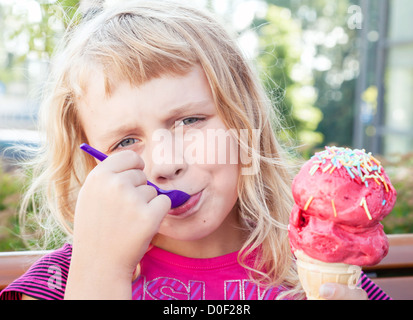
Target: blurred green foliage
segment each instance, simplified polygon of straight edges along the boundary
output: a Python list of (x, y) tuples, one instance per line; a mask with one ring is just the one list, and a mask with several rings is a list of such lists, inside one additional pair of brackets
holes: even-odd
[(21, 191), (23, 187), (24, 183), (20, 175), (15, 172), (5, 172), (0, 162), (0, 251), (22, 250), (27, 249), (27, 247), (22, 239), (20, 235), (20, 229), (18, 221), (18, 209)]
[[(23, 9), (22, 5), (17, 4), (9, 6), (0, 6), (0, 16), (2, 21), (3, 27), (7, 26), (7, 30), (1, 34), (3, 42), (10, 42), (10, 46), (8, 49), (12, 53), (15, 60), (9, 62), (10, 65), (17, 64), (26, 60), (30, 54), (33, 58), (36, 54), (40, 59), (49, 59), (54, 50), (61, 34), (68, 26), (76, 11), (79, 4), (79, 0), (58, 0), (56, 1), (39, 1), (38, 6), (34, 7), (30, 6)], [(23, 40), (25, 45), (23, 46), (21, 42), (19, 44), (19, 38)], [(16, 43), (15, 52), (11, 46)]]
[(274, 104), (278, 109), (285, 120), (286, 128), (286, 133), (295, 140), (299, 140), (305, 147), (300, 150), (303, 154), (306, 150), (310, 150), (315, 146), (323, 141), (323, 137), (321, 133), (316, 130), (322, 118), (322, 114), (319, 109), (314, 106), (317, 97), (313, 87), (313, 82), (311, 77), (304, 77), (300, 79), (294, 79), (294, 72), (300, 67), (299, 65), (303, 51), (301, 40), (302, 31), (300, 26), (297, 21), (293, 20), (286, 9), (273, 5), (269, 5), (265, 21), (260, 28), (257, 29), (260, 45), (259, 49), (260, 53), (257, 58), (264, 83), (272, 99)]
[(394, 155), (390, 158), (382, 160), (382, 163), (392, 182), (397, 192), (397, 199), (396, 204), (392, 212), (383, 221), (384, 229), (386, 233), (413, 233), (413, 157), (413, 153), (401, 155)]
[[(267, 53), (263, 52), (263, 61), (269, 69), (273, 82), (287, 90), (284, 105), (285, 114), (296, 127), (296, 138), (305, 145), (300, 151), (306, 157), (312, 154), (313, 150), (328, 144), (343, 146), (351, 146), (353, 138), (353, 127), (356, 79), (359, 71), (359, 44), (357, 36), (357, 31), (348, 27), (349, 16), (348, 9), (351, 5), (358, 5), (360, 0), (342, 0), (338, 1), (322, 0), (266, 0), (270, 9), (265, 19), (256, 19), (255, 25), (264, 24), (264, 31), (260, 40), (265, 42), (264, 48), (271, 48)], [(305, 69), (307, 79), (301, 80), (293, 76), (295, 84), (290, 82), (293, 70), (296, 75), (298, 69), (302, 74)], [(285, 69), (275, 70), (274, 66), (278, 66), (285, 61)], [(309, 100), (310, 87), (314, 92)], [(303, 90), (297, 96), (299, 85)], [(277, 88), (273, 86), (272, 91), (277, 92)], [(307, 101), (296, 101), (303, 98)]]

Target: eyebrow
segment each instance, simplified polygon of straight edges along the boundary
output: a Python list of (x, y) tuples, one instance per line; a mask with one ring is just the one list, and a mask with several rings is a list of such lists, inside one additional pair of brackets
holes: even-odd
[(168, 111), (168, 112), (165, 117), (165, 119), (169, 119), (169, 118), (177, 116), (193, 111), (193, 109), (199, 108), (200, 107), (204, 107), (212, 103), (210, 100), (200, 100), (202, 101), (191, 102), (175, 107)]

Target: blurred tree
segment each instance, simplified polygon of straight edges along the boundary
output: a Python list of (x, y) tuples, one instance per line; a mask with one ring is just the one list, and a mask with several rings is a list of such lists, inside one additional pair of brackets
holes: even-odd
[(316, 94), (314, 90), (312, 77), (301, 68), (299, 64), (303, 49), (301, 38), (302, 31), (299, 24), (291, 18), (291, 14), (290, 10), (273, 5), (269, 5), (267, 13), (264, 23), (259, 22), (261, 26), (257, 30), (259, 37), (259, 53), (257, 60), (262, 72), (264, 82), (272, 98), (284, 117), (288, 129), (286, 133), (304, 144), (301, 150), (303, 152), (309, 152), (316, 144), (321, 143), (323, 139), (321, 134), (315, 131), (322, 118), (321, 112), (313, 105), (316, 98)]
[[(314, 105), (321, 110), (323, 117), (315, 129), (324, 136), (323, 140), (319, 140), (320, 134), (313, 138), (313, 142), (317, 142), (319, 147), (325, 144), (351, 145), (352, 141), (354, 109), (354, 102), (356, 79), (359, 72), (359, 66), (357, 36), (357, 29), (350, 25), (352, 15), (349, 11), (351, 5), (358, 4), (359, 0), (342, 0), (338, 1), (318, 0), (266, 0), (270, 8), (275, 5), (289, 10), (292, 19), (301, 29), (300, 39), (303, 47), (299, 60), (297, 69), (311, 73), (313, 80), (312, 84), (316, 90), (317, 96)], [(292, 107), (294, 119), (299, 118), (304, 109), (300, 109), (297, 105), (285, 100)], [(272, 23), (268, 19), (256, 20), (255, 24)], [(302, 123), (298, 121), (296, 127), (300, 133)], [(277, 35), (273, 38), (266, 41), (278, 42)], [(315, 122), (314, 120), (309, 124), (309, 128), (313, 128)], [(276, 28), (283, 28), (280, 23), (275, 24)], [(300, 118), (308, 119), (308, 115), (304, 115)], [(298, 138), (302, 139), (299, 133)], [(291, 54), (290, 49), (287, 54)]]
[(26, 3), (21, 3), (17, 2), (11, 5), (2, 7), (3, 23), (9, 27), (2, 32), (3, 40), (6, 44), (6, 50), (16, 59), (15, 63), (26, 60), (28, 56), (37, 56), (37, 58), (48, 59), (52, 53), (59, 37), (70, 22), (74, 15), (79, 4), (79, 0), (58, 0), (54, 2), (48, 1), (26, 1)]
[[(26, 0), (12, 3), (5, 3), (0, 5), (0, 82), (7, 84), (13, 82), (19, 82), (24, 83), (29, 81), (33, 81), (28, 73), (30, 61), (38, 62), (43, 61), (47, 63), (55, 48), (57, 42), (65, 29), (73, 18), (79, 4), (79, 0), (70, 0), (44, 1)], [(46, 74), (43, 70), (42, 74)]]

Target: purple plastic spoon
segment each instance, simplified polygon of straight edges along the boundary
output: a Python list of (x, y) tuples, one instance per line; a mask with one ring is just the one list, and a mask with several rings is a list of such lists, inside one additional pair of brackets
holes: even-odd
[[(164, 190), (158, 187), (149, 181), (147, 181), (147, 184), (153, 187), (157, 190), (158, 195), (163, 194), (167, 196), (171, 199), (171, 208), (175, 208), (185, 203), (190, 197), (191, 196), (182, 191), (178, 190)], [(107, 157), (107, 155), (97, 150), (85, 143), (84, 143), (80, 145), (81, 149), (97, 159), (101, 161), (105, 160)]]

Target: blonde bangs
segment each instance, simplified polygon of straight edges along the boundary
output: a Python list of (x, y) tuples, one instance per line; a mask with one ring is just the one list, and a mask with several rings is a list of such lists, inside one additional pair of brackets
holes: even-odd
[(140, 9), (135, 12), (131, 9), (127, 12), (121, 12), (98, 16), (94, 19), (79, 27), (86, 32), (77, 32), (74, 38), (69, 37), (70, 44), (77, 43), (81, 44), (81, 50), (72, 50), (65, 53), (70, 56), (62, 58), (76, 63), (67, 67), (71, 70), (67, 74), (67, 87), (71, 88), (76, 98), (81, 98), (87, 89), (89, 77), (98, 71), (103, 75), (106, 94), (110, 95), (116, 87), (117, 83), (127, 81), (133, 85), (138, 86), (152, 79), (167, 75), (182, 75), (188, 72), (199, 61), (194, 49), (180, 33), (176, 32), (176, 28), (182, 29), (190, 38), (190, 34), (179, 26), (179, 22), (172, 19), (169, 24), (157, 19), (148, 19)]

